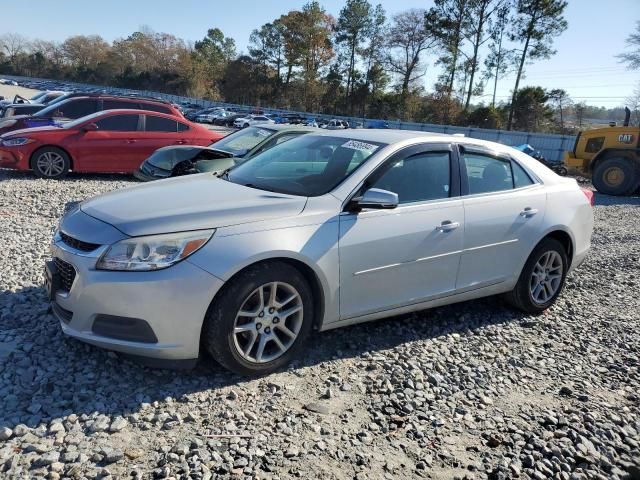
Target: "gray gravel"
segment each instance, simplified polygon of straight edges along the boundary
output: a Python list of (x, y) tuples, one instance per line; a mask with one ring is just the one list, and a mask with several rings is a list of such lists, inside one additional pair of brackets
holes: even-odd
[(47, 312), (42, 271), (50, 234), (65, 203), (132, 184), (126, 176), (74, 176), (62, 182), (38, 180), (29, 175), (0, 170), (0, 474), (0, 478), (292, 478), (355, 479), (402, 478), (518, 478), (595, 479), (640, 478), (640, 207), (640, 198), (598, 197), (593, 251), (586, 264), (569, 278), (564, 294), (553, 308), (537, 318), (507, 309), (498, 299), (486, 299), (321, 334), (312, 342), (305, 357), (286, 371), (251, 381), (233, 376), (206, 358), (191, 372), (153, 370), (63, 336), (55, 319)]

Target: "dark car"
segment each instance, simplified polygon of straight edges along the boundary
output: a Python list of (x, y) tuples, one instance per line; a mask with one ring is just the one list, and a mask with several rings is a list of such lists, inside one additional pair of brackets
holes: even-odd
[(5, 118), (21, 115), (31, 115), (36, 113), (46, 107), (46, 105), (38, 104), (11, 104), (0, 107), (0, 117)]
[(134, 174), (140, 180), (149, 181), (192, 173), (212, 172), (217, 174), (236, 165), (240, 161), (244, 161), (272, 147), (304, 134), (316, 131), (318, 129), (307, 127), (297, 127), (286, 125), (271, 125), (249, 127), (228, 135), (207, 147), (185, 146), (171, 146), (158, 149), (146, 160)]
[(139, 97), (124, 97), (105, 95), (85, 95), (81, 96), (73, 96), (61, 101), (55, 101), (45, 108), (32, 115), (22, 115), (0, 120), (0, 134), (20, 129), (54, 125), (58, 123), (77, 119), (103, 110), (122, 109), (129, 109), (144, 110), (173, 115), (183, 118), (182, 114), (169, 103), (157, 100), (152, 100)]

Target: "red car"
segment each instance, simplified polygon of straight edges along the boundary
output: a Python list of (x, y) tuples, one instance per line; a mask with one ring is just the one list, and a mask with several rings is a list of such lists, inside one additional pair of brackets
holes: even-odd
[(106, 110), (57, 126), (39, 127), (14, 131), (0, 136), (0, 167), (22, 170), (33, 170), (38, 177), (59, 179), (65, 176), (70, 169), (76, 172), (133, 173), (145, 159), (158, 148), (171, 145), (208, 145), (221, 138), (221, 134), (209, 130), (205, 127), (171, 115), (141, 110)]

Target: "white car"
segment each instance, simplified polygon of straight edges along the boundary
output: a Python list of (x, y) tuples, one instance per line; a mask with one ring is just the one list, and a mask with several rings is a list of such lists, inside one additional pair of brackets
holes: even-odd
[(245, 128), (251, 126), (263, 124), (275, 124), (275, 120), (271, 119), (264, 115), (250, 115), (244, 118), (240, 118), (234, 121), (234, 127), (239, 128)]
[(203, 123), (213, 123), (213, 122), (217, 116), (226, 111), (222, 110), (224, 109), (216, 109), (207, 113), (201, 114), (196, 117), (196, 122)]
[(305, 343), (318, 332), (409, 312), (503, 293), (516, 307), (537, 314), (552, 306), (562, 290), (567, 274), (583, 262), (589, 250), (593, 224), (593, 192), (581, 190), (575, 180), (559, 176), (525, 153), (497, 143), (447, 135), (395, 130), (350, 129), (300, 135), (261, 152), (219, 177), (208, 174), (180, 177), (115, 191), (86, 201), (66, 213), (55, 235), (47, 268), (47, 290), (63, 333), (95, 345), (131, 354), (192, 365), (206, 351), (222, 365), (240, 374), (262, 374), (284, 366), (305, 348)]

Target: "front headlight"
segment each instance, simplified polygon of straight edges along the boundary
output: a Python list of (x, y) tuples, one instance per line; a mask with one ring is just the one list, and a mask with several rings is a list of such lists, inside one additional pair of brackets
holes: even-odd
[(16, 137), (18, 138), (14, 138), (6, 139), (2, 141), (2, 145), (7, 146), (19, 146), (28, 144), (34, 142), (34, 140), (29, 138), (23, 137)]
[(131, 238), (120, 241), (109, 247), (97, 262), (96, 268), (104, 270), (131, 271), (149, 271), (167, 268), (191, 255), (207, 243), (216, 230), (212, 230), (166, 234)]

